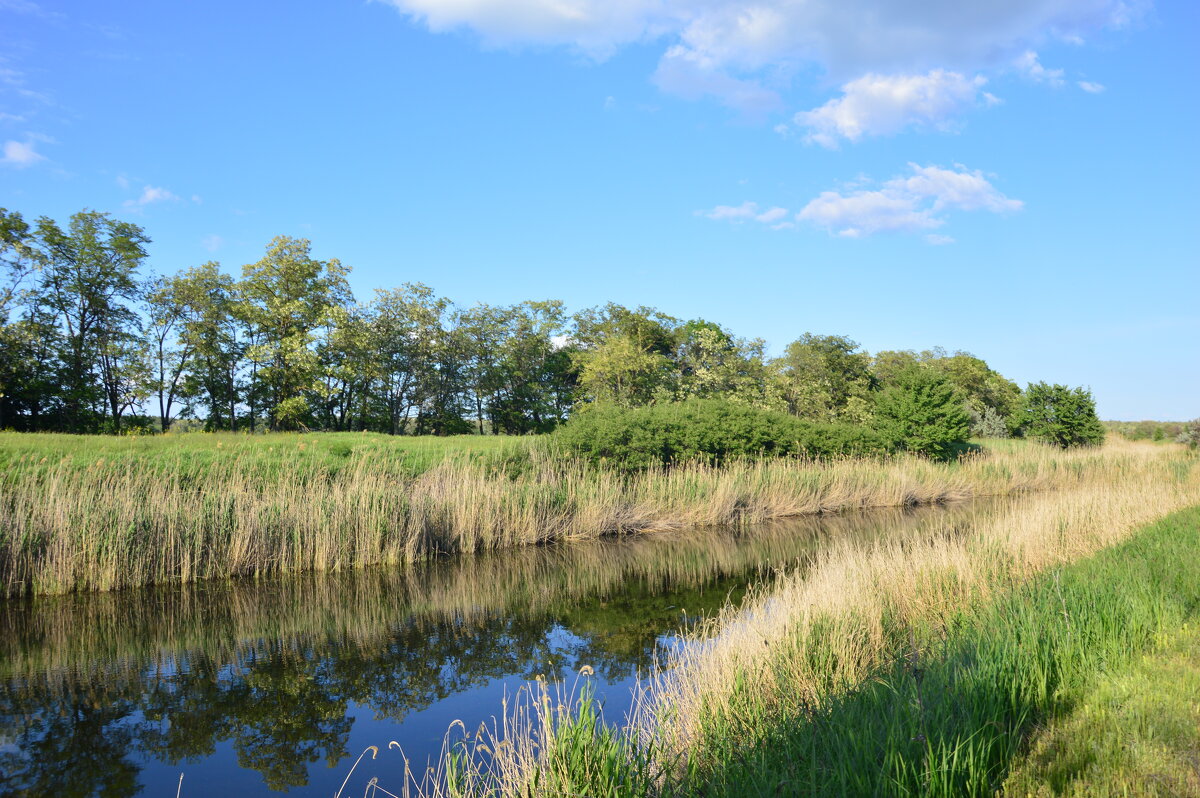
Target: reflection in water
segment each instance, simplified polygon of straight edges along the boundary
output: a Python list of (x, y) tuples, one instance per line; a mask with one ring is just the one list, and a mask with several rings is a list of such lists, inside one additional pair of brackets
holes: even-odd
[(179, 772), (205, 774), (190, 794), (203, 794), (218, 778), (241, 793), (302, 787), (332, 795), (360, 732), (369, 743), (397, 739), (417, 763), (438, 752), (436, 738), (456, 717), (475, 725), (497, 712), (503, 687), (544, 674), (553, 678), (590, 664), (610, 710), (627, 706), (631, 676), (652, 666), (657, 646), (689, 623), (711, 614), (781, 568), (803, 567), (825, 540), (922, 534), (970, 521), (974, 507), (838, 515), (789, 521), (746, 530), (704, 530), (518, 550), (404, 568), (132, 591), (113, 594), (0, 602), (0, 795), (173, 794)]

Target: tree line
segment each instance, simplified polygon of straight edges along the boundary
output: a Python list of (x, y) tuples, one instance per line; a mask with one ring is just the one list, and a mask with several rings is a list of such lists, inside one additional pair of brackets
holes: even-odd
[(338, 261), (313, 258), (309, 241), (283, 236), (272, 239), (260, 261), (243, 266), (237, 278), (212, 261), (164, 277), (146, 269), (148, 236), (140, 226), (88, 209), (73, 215), (64, 227), (45, 216), (29, 223), (18, 212), (0, 211), (0, 428), (81, 432), (167, 431), (178, 418), (211, 430), (369, 430), (394, 434), (527, 433), (550, 431), (581, 406), (610, 405), (631, 408), (695, 399), (718, 398), (818, 422), (863, 423), (873, 418), (881, 392), (912, 384), (914, 372), (952, 392), (977, 435), (1006, 437), (1030, 428), (1030, 391), (1059, 390), (1093, 408), (1088, 392), (1041, 384), (1025, 391), (972, 354), (940, 350), (867, 353), (846, 336), (804, 334), (775, 359), (767, 358), (763, 340), (739, 338), (710, 320), (682, 320), (652, 308), (607, 304), (569, 315), (559, 300), (459, 307), (421, 283), (407, 283), (356, 301), (347, 280), (350, 269)]

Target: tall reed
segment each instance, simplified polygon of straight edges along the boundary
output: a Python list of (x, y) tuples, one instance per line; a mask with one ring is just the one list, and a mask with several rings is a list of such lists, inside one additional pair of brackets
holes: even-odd
[[(695, 780), (756, 748), (771, 746), (773, 732), (818, 716), (906, 658), (921, 655), (914, 630), (927, 642), (952, 633), (965, 608), (983, 606), (1050, 568), (1078, 560), (1127, 539), (1139, 527), (1171, 511), (1200, 503), (1200, 473), (1196, 458), (1177, 447), (1123, 446), (1107, 448), (1097, 459), (1057, 463), (1062, 490), (1026, 495), (965, 530), (951, 526), (932, 529), (923, 539), (875, 540), (864, 546), (833, 542), (810, 567), (782, 580), (758, 598), (728, 610), (691, 634), (690, 643), (675, 648), (665, 668), (647, 684), (638, 709), (621, 734), (631, 766), (625, 774), (649, 774), (630, 792), (574, 760), (555, 757), (553, 739), (561, 726), (574, 733), (578, 715), (566, 714), (564, 723), (548, 728), (544, 720), (505, 724), (488, 746), (504, 754), (484, 761), (457, 760), (458, 767), (475, 773), (474, 780), (458, 777), (458, 783), (484, 786), (458, 795), (551, 795), (533, 788), (554, 774), (556, 785), (568, 783), (588, 794), (709, 794)], [(612, 745), (610, 736), (595, 734), (596, 744)], [(785, 786), (784, 791), (802, 791), (802, 785)], [(435, 794), (445, 787), (426, 785)]]
[(161, 446), (152, 452), (125, 451), (88, 461), (75, 455), (38, 456), (36, 445), (9, 459), (0, 480), (0, 592), (7, 595), (60, 593), (299, 571), (336, 571), (368, 565), (410, 562), (441, 553), (486, 551), (524, 545), (707, 525), (745, 523), (853, 508), (899, 506), (1074, 486), (1099, 477), (1115, 479), (1141, 457), (1131, 447), (1066, 453), (1030, 444), (943, 465), (909, 457), (817, 463), (780, 460), (733, 463), (719, 468), (697, 465), (627, 475), (575, 461), (538, 445), (484, 455), (460, 449), (414, 469), (378, 444), (313, 458), (303, 437), (293, 435), (266, 459), (259, 448), (244, 448), (225, 457), (209, 442), (200, 454), (182, 437), (174, 450)]

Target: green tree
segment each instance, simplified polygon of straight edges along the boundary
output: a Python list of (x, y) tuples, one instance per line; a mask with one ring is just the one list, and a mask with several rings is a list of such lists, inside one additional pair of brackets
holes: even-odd
[(146, 256), (148, 238), (139, 226), (109, 218), (107, 214), (86, 210), (72, 215), (66, 231), (46, 216), (38, 220), (36, 238), (42, 265), (41, 290), (44, 306), (51, 310), (63, 329), (62, 392), (67, 428), (79, 432), (91, 425), (89, 416), (97, 405), (107, 404), (115, 426), (119, 430), (121, 412), (137, 391), (133, 383), (138, 350), (129, 339), (136, 334), (137, 317), (130, 305), (141, 297), (137, 272)]
[(311, 413), (306, 393), (319, 389), (319, 360), (313, 346), (318, 328), (326, 324), (333, 309), (349, 303), (348, 272), (337, 260), (322, 261), (312, 258), (310, 241), (281, 236), (272, 240), (263, 259), (243, 267), (238, 311), (253, 335), (250, 356), (254, 364), (254, 378), (273, 430), (302, 428)]
[(800, 417), (820, 421), (863, 421), (870, 415), (870, 401), (873, 384), (869, 355), (859, 350), (859, 344), (844, 336), (822, 336), (806, 333), (788, 346), (783, 356), (775, 362), (782, 379), (782, 390), (789, 412)]
[(178, 345), (191, 350), (191, 368), (184, 373), (180, 393), (187, 405), (187, 415), (195, 415), (195, 406), (203, 406), (206, 430), (213, 431), (221, 429), (235, 430), (239, 397), (238, 375), (243, 363), (244, 347), (238, 335), (239, 323), (235, 314), (237, 298), (235, 282), (232, 277), (221, 272), (219, 263), (211, 261), (188, 269), (170, 279), (169, 288), (173, 300), (182, 310)]
[(1063, 448), (1078, 446), (1098, 445), (1104, 442), (1105, 430), (1096, 413), (1095, 403), (1091, 392), (1081, 387), (1072, 388), (1063, 385), (1040, 382), (1027, 386), (1022, 414), (1022, 424), (1026, 435), (1039, 439)]
[(908, 451), (936, 458), (949, 459), (959, 446), (966, 442), (970, 433), (969, 420), (961, 397), (948, 378), (934, 370), (915, 364), (894, 373), (892, 382), (875, 396), (875, 412), (879, 425), (898, 447)]
[(736, 339), (717, 324), (702, 320), (693, 320), (682, 325), (676, 332), (678, 343), (673, 357), (678, 373), (676, 400), (695, 398), (721, 398), (765, 409), (783, 409), (783, 402), (763, 355), (765, 344), (761, 339), (749, 340)]
[(385, 431), (392, 435), (405, 433), (408, 419), (421, 402), (423, 389), (436, 369), (437, 342), (441, 335), (442, 318), (449, 305), (447, 300), (435, 296), (429, 287), (419, 283), (410, 283), (396, 289), (378, 291), (369, 308), (371, 356), (376, 372), (375, 391), (385, 419)]

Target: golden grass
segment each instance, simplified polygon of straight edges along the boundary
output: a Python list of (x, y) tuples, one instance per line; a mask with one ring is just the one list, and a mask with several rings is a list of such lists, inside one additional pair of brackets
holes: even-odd
[(903, 456), (889, 461), (851, 460), (823, 464), (781, 460), (646, 472), (630, 477), (570, 460), (538, 447), (528, 447), (517, 464), (453, 453), (414, 477), (377, 451), (349, 455), (335, 470), (297, 456), (294, 468), (273, 459), (270, 472), (254, 451), (220, 457), (213, 448), (200, 467), (187, 458), (186, 439), (181, 438), (178, 458), (127, 455), (82, 462), (71, 456), (52, 461), (31, 451), (11, 460), (0, 480), (0, 593), (49, 594), (299, 571), (336, 571), (368, 565), (410, 562), (441, 553), (486, 551), (532, 544), (707, 525), (745, 523), (853, 508), (899, 506), (1076, 486), (1112, 472), (1115, 462), (1141, 457), (1129, 443), (1103, 450), (1063, 452), (1027, 443), (945, 465)]
[[(1013, 486), (1061, 489), (1027, 495), (987, 508), (967, 525), (956, 519), (926, 527), (922, 535), (857, 542), (832, 540), (809, 566), (776, 582), (768, 592), (727, 610), (689, 633), (685, 644), (674, 648), (665, 667), (647, 682), (620, 737), (635, 743), (602, 746), (627, 761), (626, 773), (650, 774), (666, 786), (721, 753), (711, 746), (735, 746), (739, 751), (770, 742), (760, 736), (784, 719), (803, 717), (834, 697), (861, 684), (897, 658), (912, 654), (905, 629), (926, 628), (1053, 565), (1074, 561), (1123, 540), (1142, 525), (1178, 509), (1200, 503), (1200, 461), (1181, 447), (1142, 445), (1117, 440), (1098, 452), (1052, 457), (1031, 465), (1028, 450), (1013, 450), (967, 466), (958, 474), (963, 491), (999, 484), (980, 477), (1006, 471)], [(572, 709), (534, 691), (485, 737), (486, 746), (500, 755), (461, 766), (454, 795), (547, 795), (579, 775), (579, 757), (556, 757), (554, 745), (560, 728), (571, 728)], [(910, 471), (892, 471), (874, 496), (925, 484)], [(444, 795), (446, 787), (431, 780), (419, 785), (421, 795)], [(846, 499), (856, 494), (833, 489), (827, 494)]]
[(812, 568), (781, 581), (766, 595), (716, 619), (694, 633), (694, 644), (680, 648), (669, 668), (651, 685), (636, 721), (670, 757), (694, 756), (703, 751), (706, 725), (717, 719), (736, 728), (761, 725), (762, 714), (755, 720), (739, 717), (742, 705), (731, 700), (735, 681), (755, 685), (754, 713), (794, 715), (858, 684), (896, 654), (890, 630), (936, 620), (1052, 565), (1074, 561), (1123, 539), (1136, 528), (1170, 512), (1200, 502), (1200, 471), (1180, 447), (1165, 448), (1121, 443), (1106, 447), (1104, 458), (1094, 463), (1067, 489), (1023, 497), (973, 526), (966, 536), (935, 530), (919, 542), (880, 540), (866, 548), (837, 544), (827, 547)]

